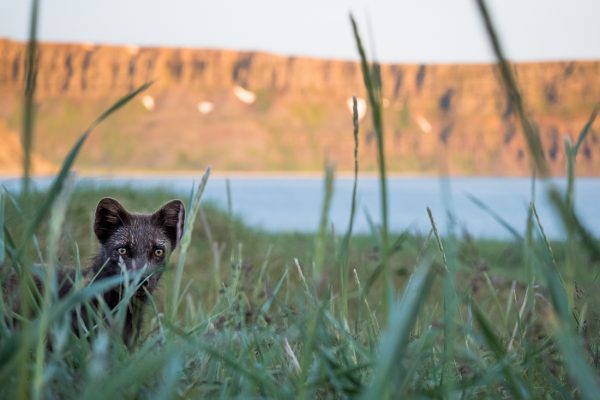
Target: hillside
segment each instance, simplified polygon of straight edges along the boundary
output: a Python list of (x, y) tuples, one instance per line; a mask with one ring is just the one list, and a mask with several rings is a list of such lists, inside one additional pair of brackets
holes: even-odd
[[(359, 66), (356, 62), (290, 57), (261, 53), (195, 49), (121, 47), (85, 44), (45, 44), (40, 45), (37, 101), (38, 107), (36, 151), (51, 163), (59, 164), (76, 138), (103, 108), (128, 91), (149, 80), (156, 81), (145, 97), (140, 97), (100, 127), (90, 138), (77, 164), (80, 171), (172, 171), (198, 169), (209, 164), (218, 171), (320, 171), (326, 159), (335, 162), (339, 170), (348, 171), (352, 168), (352, 119), (347, 103), (352, 94), (365, 98)], [(397, 173), (435, 174), (446, 168), (452, 174), (481, 175), (524, 175), (529, 172), (525, 144), (511, 109), (504, 96), (494, 67), (490, 65), (386, 65), (381, 66), (386, 126), (385, 138), (390, 170)], [(565, 135), (576, 136), (594, 107), (600, 103), (600, 61), (575, 61), (516, 64), (515, 69), (531, 112), (538, 124), (553, 172), (562, 175), (565, 165), (563, 141)], [(25, 47), (23, 43), (0, 39), (0, 119), (12, 130), (19, 130)], [(577, 171), (586, 176), (600, 173), (600, 130), (597, 123), (582, 149)], [(375, 143), (368, 107), (361, 123), (361, 170), (375, 171)]]
[[(0, 173), (12, 176), (17, 176), (22, 174), (23, 153), (20, 137), (18, 133), (8, 129), (3, 121), (0, 121), (0, 151)], [(49, 175), (54, 174), (58, 171), (58, 167), (34, 152), (31, 160), (32, 172), (38, 175)]]

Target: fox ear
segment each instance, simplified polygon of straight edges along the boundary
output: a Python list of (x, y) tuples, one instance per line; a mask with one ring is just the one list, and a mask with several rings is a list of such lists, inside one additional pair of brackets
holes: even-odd
[(164, 205), (164, 206), (154, 213), (152, 217), (156, 224), (164, 231), (171, 243), (172, 248), (175, 248), (181, 239), (183, 233), (185, 217), (185, 208), (183, 203), (179, 200), (172, 200)]
[(94, 231), (99, 241), (103, 243), (113, 234), (115, 230), (130, 220), (130, 213), (116, 200), (112, 198), (104, 198), (98, 203), (95, 214)]

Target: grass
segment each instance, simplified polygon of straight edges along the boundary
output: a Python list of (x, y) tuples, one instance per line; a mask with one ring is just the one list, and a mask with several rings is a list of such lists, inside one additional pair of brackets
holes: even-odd
[[(68, 172), (94, 127), (146, 88), (147, 84), (122, 98), (98, 118), (73, 146), (48, 192), (36, 192), (28, 183), (28, 157), (24, 162), (24, 184), (22, 193), (0, 192), (0, 385), (2, 398), (350, 398), (595, 398), (599, 392), (600, 344), (600, 299), (597, 295), (600, 255), (598, 242), (582, 225), (574, 209), (576, 156), (594, 121), (595, 112), (576, 140), (566, 142), (569, 157), (567, 193), (560, 193), (544, 180), (541, 190), (550, 192), (568, 236), (564, 242), (548, 242), (532, 201), (526, 232), (514, 232), (511, 242), (481, 241), (437, 231), (434, 213), (428, 209), (432, 227), (428, 236), (394, 235), (387, 225), (386, 165), (377, 66), (368, 63), (353, 21), (371, 106), (377, 135), (382, 204), (381, 227), (373, 223), (372, 235), (353, 235), (354, 207), (344, 236), (334, 236), (327, 226), (335, 170), (328, 166), (323, 183), (326, 188), (319, 231), (315, 235), (287, 233), (269, 234), (248, 227), (230, 213), (201, 202), (203, 186), (210, 183), (207, 172), (187, 199), (187, 219), (182, 245), (165, 272), (160, 289), (146, 307), (147, 317), (140, 342), (128, 348), (120, 337), (125, 303), (112, 310), (86, 308), (91, 299), (124, 280), (119, 276), (87, 285), (78, 280), (72, 293), (58, 297), (55, 281), (58, 268), (72, 267), (81, 272), (96, 246), (91, 229), (91, 213), (99, 197), (116, 196), (130, 209), (149, 212), (173, 196), (170, 192), (78, 186)], [(498, 43), (484, 2), (478, 2), (496, 52), (508, 96), (516, 103), (535, 169), (544, 176), (544, 153), (514, 77)], [(29, 155), (35, 139), (34, 82), (25, 93), (24, 151)], [(80, 337), (72, 333), (70, 316), (73, 309), (91, 312), (93, 323)], [(359, 126), (354, 111), (355, 173), (359, 162), (358, 142)], [(34, 2), (30, 48), (35, 49), (36, 2)], [(6, 291), (15, 275), (20, 283), (18, 292)], [(30, 283), (35, 273), (46, 283), (41, 289)], [(494, 215), (484, 204), (473, 198), (479, 206)]]

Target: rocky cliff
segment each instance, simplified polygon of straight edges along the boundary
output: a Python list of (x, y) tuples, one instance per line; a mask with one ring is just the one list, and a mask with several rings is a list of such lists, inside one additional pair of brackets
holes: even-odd
[[(52, 162), (59, 163), (74, 139), (100, 111), (118, 97), (147, 81), (155, 82), (144, 97), (129, 105), (95, 133), (83, 154), (79, 166), (84, 169), (107, 169), (170, 170), (195, 169), (210, 163), (218, 170), (276, 170), (295, 171), (320, 170), (326, 159), (335, 162), (340, 170), (352, 170), (352, 120), (347, 101), (353, 94), (365, 99), (360, 67), (356, 62), (280, 56), (262, 53), (196, 49), (148, 48), (46, 43), (40, 46), (38, 61), (37, 99), (38, 105), (37, 153)], [(390, 171), (402, 173), (437, 173), (443, 169), (453, 174), (523, 175), (528, 173), (527, 153), (520, 129), (505, 97), (494, 65), (386, 65), (381, 66), (383, 89), (386, 149)], [(530, 112), (537, 123), (554, 173), (562, 174), (565, 168), (563, 137), (577, 135), (591, 112), (600, 102), (600, 61), (574, 61), (516, 64), (515, 70)], [(0, 39), (0, 116), (12, 130), (19, 128), (20, 99), (23, 85), (25, 44)], [(600, 129), (595, 126), (583, 147), (578, 163), (578, 173), (589, 175), (600, 174)], [(365, 118), (361, 120), (361, 170), (376, 169), (375, 142), (367, 106)]]

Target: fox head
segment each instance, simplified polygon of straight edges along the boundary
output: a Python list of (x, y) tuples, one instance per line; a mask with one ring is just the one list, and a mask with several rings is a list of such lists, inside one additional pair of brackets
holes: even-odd
[(95, 214), (94, 229), (95, 234), (100, 243), (100, 247), (97, 261), (105, 270), (101, 275), (111, 275), (119, 273), (123, 264), (130, 272), (142, 270), (147, 271), (149, 277), (144, 285), (151, 291), (155, 288), (160, 275), (160, 271), (179, 242), (183, 232), (185, 216), (185, 209), (183, 203), (179, 200), (172, 200), (152, 214), (129, 213), (117, 200), (110, 198), (104, 198), (98, 203)]

